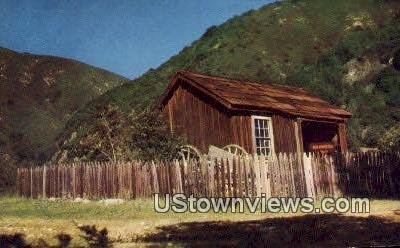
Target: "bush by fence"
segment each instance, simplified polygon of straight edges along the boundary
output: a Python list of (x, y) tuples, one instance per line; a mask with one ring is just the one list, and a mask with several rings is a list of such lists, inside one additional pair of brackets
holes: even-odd
[(371, 152), (366, 153), (326, 155), (318, 154), (279, 154), (273, 157), (256, 156), (221, 158), (203, 156), (199, 162), (190, 162), (178, 161), (154, 163), (133, 162), (115, 163), (87, 163), (56, 165), (41, 167), (24, 168), (18, 170), (18, 191), (21, 195), (29, 197), (50, 197), (129, 198), (150, 197), (155, 193), (183, 193), (187, 195), (208, 196), (259, 196), (263, 193), (267, 196), (309, 196), (316, 197), (348, 195), (379, 197), (400, 197), (400, 153), (385, 153)]
[(17, 177), (17, 162), (12, 159), (8, 156), (0, 152), (0, 194), (6, 194), (13, 193), (13, 189), (15, 188), (15, 185)]

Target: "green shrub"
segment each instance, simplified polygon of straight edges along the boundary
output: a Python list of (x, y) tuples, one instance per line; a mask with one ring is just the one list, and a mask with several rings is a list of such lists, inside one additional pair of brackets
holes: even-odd
[[(130, 161), (139, 159), (144, 161), (172, 159), (176, 155), (178, 150), (182, 143), (182, 139), (171, 134), (166, 125), (162, 115), (158, 110), (146, 109), (140, 112), (134, 111), (127, 115), (123, 113), (116, 107), (112, 105), (106, 105), (108, 106), (96, 108), (93, 115), (93, 121), (88, 129), (76, 137), (72, 136), (62, 145), (61, 152), (55, 160), (59, 162), (67, 160), (84, 161), (109, 161), (113, 162), (120, 161)], [(66, 158), (61, 157), (66, 153)]]
[(0, 153), (0, 194), (12, 193), (14, 191), (14, 187), (16, 183), (16, 176), (17, 168), (16, 163), (8, 154)]
[(173, 135), (167, 127), (165, 123), (161, 112), (148, 109), (139, 113), (133, 112), (130, 116), (130, 126), (131, 130), (130, 135), (130, 148), (137, 153), (137, 158), (147, 161), (154, 160), (167, 160), (172, 159), (176, 156), (178, 151), (183, 143), (183, 138)]
[(388, 130), (386, 132), (383, 136), (379, 141), (379, 145), (382, 150), (386, 151), (398, 148), (400, 148), (400, 123), (396, 124), (398, 125), (395, 125)]

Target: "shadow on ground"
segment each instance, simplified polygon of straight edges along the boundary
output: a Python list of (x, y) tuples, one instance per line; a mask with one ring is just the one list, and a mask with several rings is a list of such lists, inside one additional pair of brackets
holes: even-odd
[[(25, 240), (25, 234), (19, 233), (13, 234), (0, 234), (0, 248), (65, 248), (72, 247), (70, 244), (72, 237), (67, 234), (61, 233), (56, 236), (58, 243), (57, 245), (49, 245), (44, 239), (39, 239), (35, 244), (31, 244)], [(113, 246), (111, 242), (108, 237), (108, 232), (106, 228), (100, 229), (99, 231), (95, 225), (83, 225), (76, 227), (84, 234), (80, 236), (87, 242), (85, 247), (104, 248), (108, 248)]]
[(254, 221), (234, 222), (194, 222), (162, 227), (158, 229), (158, 233), (151, 234), (142, 238), (142, 241), (156, 243), (171, 243), (180, 244), (186, 247), (291, 247), (306, 247), (310, 246), (319, 247), (344, 247), (389, 246), (400, 245), (400, 223), (377, 217), (354, 217), (339, 215), (307, 215), (303, 216), (286, 218), (272, 218)]

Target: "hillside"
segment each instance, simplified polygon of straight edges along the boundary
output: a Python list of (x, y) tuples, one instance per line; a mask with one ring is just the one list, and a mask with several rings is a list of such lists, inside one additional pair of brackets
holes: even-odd
[(92, 102), (84, 109), (76, 114), (69, 123), (68, 128), (61, 138), (61, 142), (69, 139), (78, 126), (83, 127), (90, 124), (93, 117), (90, 112), (97, 105), (115, 104), (125, 111), (149, 105), (163, 92), (171, 76), (179, 69), (187, 69), (204, 73), (265, 82), (274, 82), (302, 87), (320, 95), (325, 99), (346, 109), (354, 114), (349, 124), (350, 145), (354, 148), (362, 146), (376, 146), (382, 134), (400, 120), (400, 72), (395, 70), (391, 64), (393, 55), (400, 47), (400, 2), (393, 0), (336, 0), (291, 0), (267, 5), (257, 10), (253, 10), (231, 19), (219, 26), (210, 27), (201, 38), (186, 47), (177, 55), (173, 57), (156, 69), (152, 69), (140, 77), (113, 89)]
[(66, 122), (74, 112), (93, 99), (99, 96), (108, 90), (123, 83), (127, 80), (122, 77), (101, 69), (90, 66), (74, 60), (48, 56), (42, 56), (16, 52), (0, 47), (0, 151), (6, 152), (12, 157), (18, 160), (24, 160), (45, 161), (53, 151), (56, 138), (63, 129)]

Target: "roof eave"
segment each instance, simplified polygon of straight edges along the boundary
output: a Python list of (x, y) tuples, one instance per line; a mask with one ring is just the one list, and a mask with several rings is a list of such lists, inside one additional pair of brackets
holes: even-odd
[(220, 103), (226, 108), (231, 111), (232, 107), (232, 106), (229, 102), (210, 91), (209, 90), (190, 78), (185, 76), (181, 71), (178, 71), (173, 77), (170, 83), (158, 102), (158, 106), (163, 106), (175, 89), (180, 79), (201, 92), (209, 97), (213, 98), (216, 101)]
[(314, 114), (300, 113), (298, 112), (279, 109), (274, 108), (262, 107), (258, 107), (242, 105), (239, 105), (235, 104), (237, 105), (232, 105), (232, 106), (231, 110), (237, 112), (243, 112), (243, 111), (251, 113), (252, 112), (273, 112), (280, 113), (284, 115), (288, 115), (294, 117), (304, 118), (315, 119), (322, 119), (340, 121), (345, 121), (350, 118), (351, 118), (352, 115), (346, 111), (347, 113), (348, 114), (341, 115), (329, 114), (331, 115), (321, 114), (316, 113)]
[(158, 106), (162, 107), (173, 93), (173, 92), (177, 87), (181, 78), (181, 80), (217, 102), (218, 102), (230, 112), (244, 111), (249, 112), (260, 112), (264, 111), (271, 112), (276, 112), (295, 117), (301, 117), (317, 119), (327, 119), (339, 121), (345, 121), (353, 115), (347, 111), (340, 109), (344, 114), (334, 114), (316, 113), (314, 114), (310, 113), (306, 113), (296, 112), (296, 110), (288, 110), (269, 107), (259, 107), (237, 104), (232, 103), (222, 97), (219, 96), (193, 79), (186, 75), (185, 71), (178, 71), (172, 78), (170, 83), (167, 87), (164, 93), (160, 98), (158, 102)]

